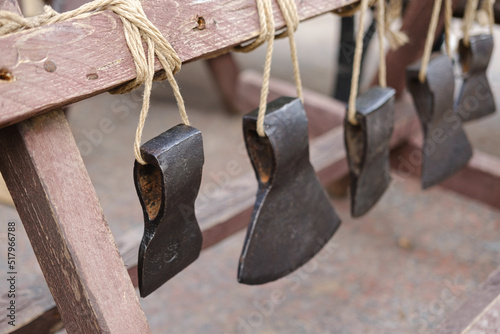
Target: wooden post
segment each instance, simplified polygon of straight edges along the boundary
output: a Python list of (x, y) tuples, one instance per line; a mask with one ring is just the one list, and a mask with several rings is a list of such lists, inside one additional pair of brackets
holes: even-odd
[(149, 333), (150, 329), (122, 260), (105, 219), (93, 187), (64, 114), (59, 109), (0, 130), (0, 169), (13, 198), (43, 273), (69, 333)]
[(206, 62), (221, 95), (221, 97), (229, 113), (238, 114), (245, 111), (237, 96), (237, 89), (239, 73), (240, 72), (237, 64), (231, 52), (217, 57), (209, 59)]

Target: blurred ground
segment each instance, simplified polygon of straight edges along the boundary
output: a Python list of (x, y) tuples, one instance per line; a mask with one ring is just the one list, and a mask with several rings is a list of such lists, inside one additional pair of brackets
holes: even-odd
[[(354, 220), (349, 217), (349, 202), (345, 199), (335, 199), (333, 203), (343, 221), (341, 228), (319, 256), (301, 269), (284, 279), (262, 286), (251, 287), (238, 284), (236, 280), (236, 268), (244, 237), (244, 231), (203, 252), (196, 262), (149, 297), (140, 301), (155, 333), (305, 333), (309, 334), (324, 333), (424, 333), (436, 327), (443, 318), (460, 304), (500, 263), (500, 212), (482, 204), (436, 187), (423, 192), (417, 180), (407, 179), (393, 183), (376, 208), (363, 218)], [(132, 147), (140, 106), (140, 92), (125, 96), (101, 95), (77, 104), (71, 109), (69, 120), (115, 238), (134, 226), (142, 225), (142, 214), (132, 181), (133, 154)], [(202, 188), (213, 181), (210, 175), (224, 169), (228, 160), (236, 159), (242, 167), (241, 176), (251, 170), (246, 153), (242, 148), (241, 117), (225, 114), (204, 62), (185, 65), (178, 78), (192, 124), (201, 130), (204, 138), (205, 164)], [(304, 86), (326, 94), (331, 93), (337, 48), (338, 19), (332, 15), (326, 15), (301, 25), (297, 35)], [(145, 128), (143, 142), (180, 122), (170, 91), (164, 83), (155, 87), (151, 111)], [(467, 132), (476, 148), (500, 157), (500, 112), (492, 116), (467, 126)], [(291, 81), (292, 73), (289, 62), (287, 41), (281, 40), (277, 42), (273, 65), (273, 76)], [(39, 270), (26, 237), (18, 231), (18, 261), (27, 274)], [(241, 67), (260, 70), (263, 63), (263, 49), (248, 55), (236, 55)], [(489, 74), (500, 107), (500, 63), (493, 61), (500, 58), (500, 48), (496, 48)], [(13, 209), (2, 205), (0, 212), (0, 221), (19, 220)], [(109, 118), (113, 126), (95, 135), (103, 118)], [(497, 44), (500, 44), (500, 30), (496, 29)]]

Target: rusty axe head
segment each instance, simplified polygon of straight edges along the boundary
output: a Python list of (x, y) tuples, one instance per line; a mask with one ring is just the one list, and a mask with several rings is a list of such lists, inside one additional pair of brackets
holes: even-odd
[(143, 210), (145, 225), (143, 238), (141, 242), (139, 251), (138, 268), (139, 290), (142, 297), (147, 296), (198, 258), (202, 244), (202, 236), (194, 212), (194, 204), (200, 185), (204, 160), (202, 138), (200, 131), (187, 125), (177, 125), (141, 146), (141, 154), (147, 165), (141, 165), (136, 160), (134, 168), (134, 179), (136, 188)]
[(332, 236), (340, 224), (340, 220), (318, 180), (309, 160), (309, 151), (306, 114), (299, 99), (283, 97), (268, 104), (264, 124), (266, 137), (260, 137), (256, 131), (257, 109), (243, 117), (243, 129), (246, 146), (259, 183), (256, 201), (240, 259), (238, 271), (238, 281), (247, 284), (261, 284), (278, 279), (298, 268), (314, 256)]

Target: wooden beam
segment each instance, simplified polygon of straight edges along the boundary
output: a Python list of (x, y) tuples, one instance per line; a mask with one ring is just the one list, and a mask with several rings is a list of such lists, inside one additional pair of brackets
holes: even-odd
[[(220, 188), (210, 199), (209, 205), (197, 205), (197, 217), (202, 229), (204, 238), (203, 247), (205, 249), (214, 245), (231, 235), (245, 228), (249, 222), (257, 188), (257, 184), (254, 173), (249, 173), (233, 180), (225, 187)], [(343, 133), (342, 127), (337, 127), (324, 133), (311, 141), (310, 147), (312, 163), (322, 184), (326, 185), (346, 177), (348, 171), (344, 148)], [(49, 295), (42, 290), (26, 288), (34, 293), (23, 303), (28, 305), (23, 311), (26, 316), (31, 316), (35, 321), (23, 324), (14, 334), (28, 334), (36, 332), (33, 328), (42, 324), (48, 328), (55, 326), (60, 322), (54, 312), (54, 303)], [(137, 287), (137, 266), (137, 250), (143, 231), (143, 227), (139, 226), (119, 238), (117, 243), (126, 264), (130, 264), (128, 271), (133, 281)], [(405, 142), (408, 135), (413, 133), (419, 124), (412, 110), (405, 107), (407, 101), (400, 101), (395, 129), (391, 144), (395, 148)], [(339, 110), (329, 112), (344, 113), (344, 104), (338, 103)], [(0, 321), (0, 331), (5, 328)]]
[[(458, 193), (496, 208), (500, 208), (500, 159), (474, 149), (473, 155), (466, 167), (444, 181), (439, 186)], [(411, 138), (406, 145), (392, 152), (391, 157), (391, 164), (396, 173), (403, 177), (420, 177), (421, 161), (421, 146), (416, 138)]]
[[(453, 11), (453, 16), (456, 17), (463, 18), (467, 1), (468, 0), (455, 0), (456, 4)], [(500, 1), (496, 0), (494, 6), (494, 16), (495, 22), (496, 24), (500, 24)], [(480, 0), (478, 3), (478, 8), (480, 8), (484, 0)]]
[[(125, 41), (120, 19), (109, 11), (103, 11), (85, 18), (72, 20), (0, 37), (0, 69), (4, 74), (0, 78), (0, 102), (0, 127), (7, 126), (41, 113), (103, 92), (135, 78), (135, 67)], [(176, 0), (143, 0), (143, 7), (148, 17), (171, 43), (183, 62), (210, 57), (256, 37), (260, 33), (255, 0), (238, 0), (228, 1), (216, 0), (180, 2)], [(317, 0), (297, 2), (300, 18), (304, 20), (339, 8), (358, 0)], [(273, 2), (277, 30), (285, 25), (277, 5)], [(204, 18), (206, 24), (201, 28), (198, 23), (199, 16)]]
[(4, 10), (8, 11), (13, 12), (19, 15), (22, 15), (21, 10), (20, 8), (17, 0), (0, 0), (0, 10)]
[(68, 332), (89, 333), (149, 333), (150, 329), (107, 224), (104, 219), (102, 210), (64, 114), (60, 109), (0, 130), (0, 170), (4, 177), (52, 295), (57, 305)]

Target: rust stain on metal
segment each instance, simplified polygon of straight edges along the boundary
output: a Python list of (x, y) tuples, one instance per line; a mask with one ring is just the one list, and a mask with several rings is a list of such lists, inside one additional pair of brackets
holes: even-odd
[(123, 61), (123, 58), (120, 58), (116, 60), (106, 64), (98, 68), (97, 69), (97, 70), (101, 70), (110, 68), (119, 64)]

